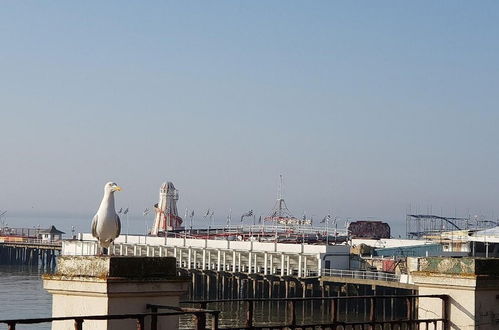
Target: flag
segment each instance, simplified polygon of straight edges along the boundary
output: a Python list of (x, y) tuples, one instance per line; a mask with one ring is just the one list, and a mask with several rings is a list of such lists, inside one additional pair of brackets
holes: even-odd
[(143, 214), (144, 216), (149, 214), (149, 210), (150, 211), (147, 207), (143, 212)]
[(123, 212), (124, 216), (125, 215), (128, 213), (129, 209), (127, 207)]
[(210, 214), (210, 210), (209, 208), (204, 216), (204, 218), (208, 217)]
[(262, 221), (262, 216), (260, 216), (259, 218), (259, 222), (261, 225)]
[(326, 216), (319, 222), (321, 223), (325, 223), (327, 218), (327, 216)]
[(120, 214), (121, 214), (123, 210), (121, 207), (117, 213)]
[(251, 210), (247, 212), (243, 214), (242, 213), (241, 219), (241, 223), (243, 220), (243, 218), (248, 217), (254, 216), (253, 215), (253, 210)]

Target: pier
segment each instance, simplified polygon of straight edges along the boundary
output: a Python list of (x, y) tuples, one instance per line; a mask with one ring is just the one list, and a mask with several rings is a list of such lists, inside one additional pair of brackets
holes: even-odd
[[(350, 247), (344, 244), (338, 245), (262, 242), (250, 240), (238, 241), (223, 239), (201, 239), (170, 237), (130, 236), (120, 237), (110, 249), (111, 254), (126, 256), (175, 257), (179, 273), (191, 278), (190, 294), (191, 298), (202, 299), (287, 298), (298, 297), (326, 297), (352, 294), (356, 295), (383, 294), (413, 294), (416, 286), (402, 282), (399, 275), (380, 272), (348, 271), (349, 267), (356, 267), (350, 257)], [(68, 240), (63, 242), (63, 255), (92, 255), (97, 253), (97, 242), (88, 234), (81, 234), (78, 240)]]
[(18, 242), (0, 242), (0, 265), (25, 265), (40, 266), (48, 268), (48, 269), (53, 268), (56, 262), (56, 256), (61, 254), (62, 246), (62, 242), (49, 242), (38, 239), (34, 239), (30, 240), (26, 240)]

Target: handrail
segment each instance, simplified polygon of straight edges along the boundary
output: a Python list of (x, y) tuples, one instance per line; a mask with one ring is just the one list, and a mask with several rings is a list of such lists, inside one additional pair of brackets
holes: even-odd
[(348, 278), (367, 279), (384, 281), (399, 282), (401, 278), (399, 274), (388, 273), (384, 272), (365, 271), (359, 270), (354, 270), (332, 269), (322, 269), (321, 276), (332, 276)]
[(430, 294), (426, 295), (370, 295), (348, 296), (317, 297), (304, 297), (282, 298), (249, 298), (227, 299), (201, 300), (188, 300), (180, 301), (181, 304), (195, 304), (214, 303), (237, 302), (246, 302), (250, 301), (254, 302), (277, 301), (300, 301), (323, 300), (340, 300), (363, 299), (388, 299), (397, 298), (401, 299), (412, 298), (436, 298), (444, 300), (448, 298), (448, 295), (442, 294)]
[[(280, 329), (301, 327), (340, 326), (370, 325), (371, 326), (389, 324), (395, 325), (410, 324), (426, 324), (433, 323), (435, 327), (438, 322), (442, 322), (442, 329), (448, 329), (448, 306), (448, 295), (410, 295), (402, 296), (398, 295), (370, 296), (312, 297), (272, 299), (255, 298), (245, 299), (212, 300), (194, 301), (184, 301), (180, 303), (200, 303), (203, 308), (184, 308), (180, 307), (148, 304), (147, 308), (153, 311), (149, 313), (97, 315), (73, 316), (43, 318), (0, 320), (0, 324), (7, 324), (9, 330), (15, 330), (17, 324), (34, 324), (61, 321), (74, 320), (74, 330), (83, 330), (83, 324), (85, 320), (112, 320), (135, 319), (137, 323), (137, 330), (145, 330), (145, 318), (151, 315), (151, 330), (156, 330), (158, 325), (157, 318), (161, 316), (174, 316), (191, 314), (196, 317), (195, 329), (200, 330), (206, 328), (206, 314), (212, 314), (211, 330), (219, 329), (219, 321), (220, 311), (206, 309), (207, 303), (218, 302), (228, 302), (243, 301), (248, 303), (246, 326), (236, 328), (240, 329), (250, 329), (269, 328), (270, 325), (260, 326), (254, 324), (253, 313), (253, 304), (258, 301), (286, 301), (289, 315), (284, 324), (272, 325), (270, 327)], [(392, 298), (406, 299), (409, 307), (414, 305), (409, 303), (409, 298), (438, 298), (442, 300), (444, 313), (442, 318), (428, 319), (415, 319), (412, 307), (407, 311), (407, 319), (393, 320), (377, 320), (375, 303), (379, 299), (390, 299)], [(333, 319), (329, 322), (313, 324), (298, 324), (296, 320), (296, 303), (304, 300), (332, 300)], [(364, 299), (370, 299), (371, 308), (368, 321), (357, 321), (353, 322), (341, 321), (337, 319), (337, 300), (350, 299)], [(158, 313), (158, 309), (169, 309), (174, 311)], [(223, 329), (237, 329), (231, 327), (225, 327)]]
[[(350, 327), (361, 326), (363, 330), (366, 325), (373, 330), (376, 325), (382, 325), (389, 324), (393, 326), (397, 324), (401, 330), (403, 325), (414, 325), (425, 324), (427, 330), (430, 323), (437, 329), (437, 323), (441, 323), (444, 330), (448, 330), (448, 305), (449, 295), (388, 295), (377, 296), (371, 295), (369, 296), (347, 296), (325, 297), (274, 298), (253, 298), (239, 299), (188, 301), (182, 301), (179, 303), (200, 304), (200, 308), (206, 308), (209, 303), (224, 303), (243, 302), (247, 305), (245, 325), (234, 327), (223, 327), (224, 330), (241, 329), (285, 329), (326, 327), (335, 328), (342, 326), (343, 328)], [(298, 303), (308, 301), (330, 301), (331, 319), (330, 321), (309, 324), (297, 322), (296, 312)], [(255, 324), (254, 309), (258, 302), (280, 302), (285, 304), (286, 308), (286, 319), (284, 323), (276, 324)], [(368, 320), (351, 322), (339, 320), (338, 308), (342, 300), (349, 300), (352, 299), (365, 299), (369, 301)], [(377, 306), (380, 300), (386, 299), (401, 299), (406, 300), (404, 304), (407, 308), (405, 317), (401, 319), (381, 320), (377, 319)], [(436, 298), (441, 300), (443, 314), (441, 318), (429, 319), (417, 319), (416, 307), (418, 298)]]
[(29, 245), (40, 245), (57, 247), (61, 247), (62, 245), (62, 241), (48, 241), (41, 239), (34, 239), (24, 238), (21, 240), (6, 240), (0, 241), (0, 244), (8, 244)]
[[(9, 330), (15, 330), (17, 324), (33, 324), (46, 323), (56, 321), (63, 321), (74, 320), (74, 324), (75, 330), (82, 330), (84, 321), (87, 320), (112, 320), (135, 319), (137, 320), (137, 330), (145, 330), (145, 317), (149, 316), (153, 317), (164, 316), (175, 316), (189, 314), (193, 314), (199, 319), (202, 314), (209, 313), (213, 315), (214, 320), (213, 324), (218, 325), (218, 321), (219, 311), (203, 310), (195, 310), (191, 311), (178, 311), (158, 313), (153, 312), (149, 313), (123, 314), (97, 315), (74, 316), (42, 318), (22, 319), (0, 320), (0, 324), (7, 324)], [(152, 330), (156, 330), (156, 328), (151, 328)]]

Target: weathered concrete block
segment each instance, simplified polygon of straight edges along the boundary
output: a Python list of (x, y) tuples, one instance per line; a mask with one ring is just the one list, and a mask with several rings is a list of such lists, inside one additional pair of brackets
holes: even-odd
[(172, 257), (135, 257), (113, 256), (59, 256), (55, 276), (64, 276), (69, 277), (73, 276), (95, 277), (103, 279), (110, 278), (128, 278), (133, 279), (168, 278), (176, 276), (176, 259)]
[[(175, 258), (167, 257), (132, 257), (110, 256), (60, 256), (55, 274), (43, 275), (44, 288), (53, 295), (53, 304), (52, 313), (53, 317), (66, 316), (75, 316), (121, 314), (146, 313), (151, 312), (146, 308), (147, 304), (178, 306), (180, 298), (187, 290), (188, 280), (183, 277), (176, 276)], [(135, 328), (135, 320), (91, 321), (84, 321), (84, 329), (109, 330), (119, 330)], [(158, 317), (158, 329), (173, 329), (178, 328), (178, 317), (169, 317)], [(53, 322), (52, 330), (74, 330), (74, 325), (72, 321)]]
[[(448, 314), (450, 319), (449, 328), (453, 330), (475, 329), (490, 330), (499, 328), (499, 306), (496, 301), (499, 294), (499, 259), (493, 258), (480, 258), (464, 257), (458, 258), (442, 257), (419, 258), (419, 270), (411, 273), (412, 279), (417, 286), (420, 295), (437, 295), (444, 294), (449, 296)], [(419, 318), (426, 318), (442, 317), (442, 307), (438, 299), (428, 298), (421, 298), (419, 302)]]

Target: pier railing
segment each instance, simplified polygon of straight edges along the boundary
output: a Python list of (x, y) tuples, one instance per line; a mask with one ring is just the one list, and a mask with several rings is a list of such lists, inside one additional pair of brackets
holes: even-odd
[(4, 238), (4, 240), (0, 241), (0, 244), (8, 245), (25, 246), (34, 246), (47, 247), (61, 249), (62, 247), (62, 242), (61, 240), (57, 241), (49, 241), (41, 239), (28, 238), (24, 238), (17, 240)]
[[(351, 296), (262, 299), (197, 300), (180, 302), (186, 304), (199, 305), (201, 309), (206, 309), (209, 304), (218, 304), (217, 308), (220, 309), (220, 304), (233, 304), (238, 302), (246, 305), (244, 324), (224, 324), (223, 311), (217, 321), (217, 329), (229, 330), (236, 329), (304, 329), (308, 328), (317, 329), (331, 329), (342, 330), (369, 329), (373, 330), (380, 329), (426, 329), (424, 330), (435, 329), (449, 330), (449, 295), (385, 295), (383, 296)], [(259, 320), (255, 315), (262, 315), (261, 310), (258, 314), (255, 309), (262, 304), (273, 304), (271, 303), (286, 304), (283, 312), (286, 320), (275, 322), (264, 320)], [(417, 301), (421, 299), (436, 299), (441, 301), (441, 315), (437, 315), (433, 318), (418, 319)], [(319, 303), (320, 309), (328, 315), (327, 319), (318, 320), (313, 317), (308, 319), (305, 314), (305, 304)], [(355, 303), (359, 304), (359, 301), (363, 301), (363, 317), (348, 318), (355, 314)], [(299, 303), (303, 313), (301, 318), (296, 317)], [(394, 315), (393, 309), (403, 311), (405, 315)], [(387, 302), (390, 302), (391, 316), (386, 313)], [(345, 310), (340, 312), (341, 307)]]
[[(0, 320), (0, 324), (6, 324), (9, 330), (15, 330), (17, 325), (47, 323), (57, 321), (74, 321), (74, 330), (82, 330), (85, 321), (94, 320), (119, 320), (132, 319), (136, 320), (136, 330), (146, 330), (146, 318), (150, 318), (150, 330), (157, 330), (159, 317), (193, 315), (194, 321), (192, 328), (199, 330), (209, 328), (213, 330), (220, 329), (226, 330), (239, 329), (303, 329), (307, 328), (322, 329), (326, 328), (347, 330), (352, 329), (436, 329), (449, 330), (449, 297), (445, 295), (387, 295), (385, 296), (354, 296), (266, 299), (197, 300), (180, 302), (186, 304), (199, 305), (199, 308), (187, 307), (176, 307), (157, 305), (146, 305), (151, 313), (95, 315), (4, 320)], [(208, 304), (232, 304), (238, 302), (246, 305), (244, 324), (221, 325), (221, 311), (208, 309)], [(276, 303), (285, 304), (285, 320), (278, 322), (269, 322), (256, 319), (255, 308), (260, 304)], [(418, 319), (417, 314), (418, 299), (422, 298), (429, 299), (440, 299), (442, 307), (442, 314), (430, 319)], [(297, 305), (307, 303), (319, 302), (322, 310), (328, 309), (328, 319), (319, 321), (313, 319), (297, 318)], [(348, 305), (360, 300), (364, 300), (364, 319), (349, 320), (345, 318), (354, 312)], [(386, 300), (391, 301), (392, 316), (385, 317), (385, 305)], [(393, 315), (393, 309), (403, 307), (405, 315), (401, 317)], [(340, 307), (344, 307), (346, 311), (340, 314)], [(169, 312), (158, 312), (165, 309), (170, 310)], [(210, 315), (210, 322), (208, 322), (206, 315)], [(396, 306), (393, 301), (397, 300)]]
[[(47, 323), (51, 323), (55, 321), (74, 321), (74, 330), (82, 330), (84, 322), (90, 320), (121, 320), (132, 319), (136, 320), (136, 330), (146, 330), (146, 316), (151, 318), (150, 330), (156, 330), (158, 326), (158, 317), (175, 316), (190, 314), (194, 316), (198, 320), (196, 328), (197, 330), (205, 329), (206, 321), (206, 313), (212, 316), (211, 329), (219, 329), (218, 324), (218, 319), (220, 311), (212, 310), (205, 310), (193, 308), (177, 308), (177, 310), (172, 312), (154, 312), (148, 313), (126, 314), (94, 315), (79, 316), (59, 317), (44, 318), (22, 319), (0, 320), (0, 324), (6, 324), (9, 330), (15, 330), (17, 325), (21, 325)], [(166, 309), (173, 309), (172, 306)]]
[(369, 271), (355, 270), (329, 269), (323, 269), (321, 273), (323, 277), (324, 276), (337, 277), (345, 278), (366, 279), (381, 281), (400, 282), (401, 278), (399, 274), (380, 272)]

